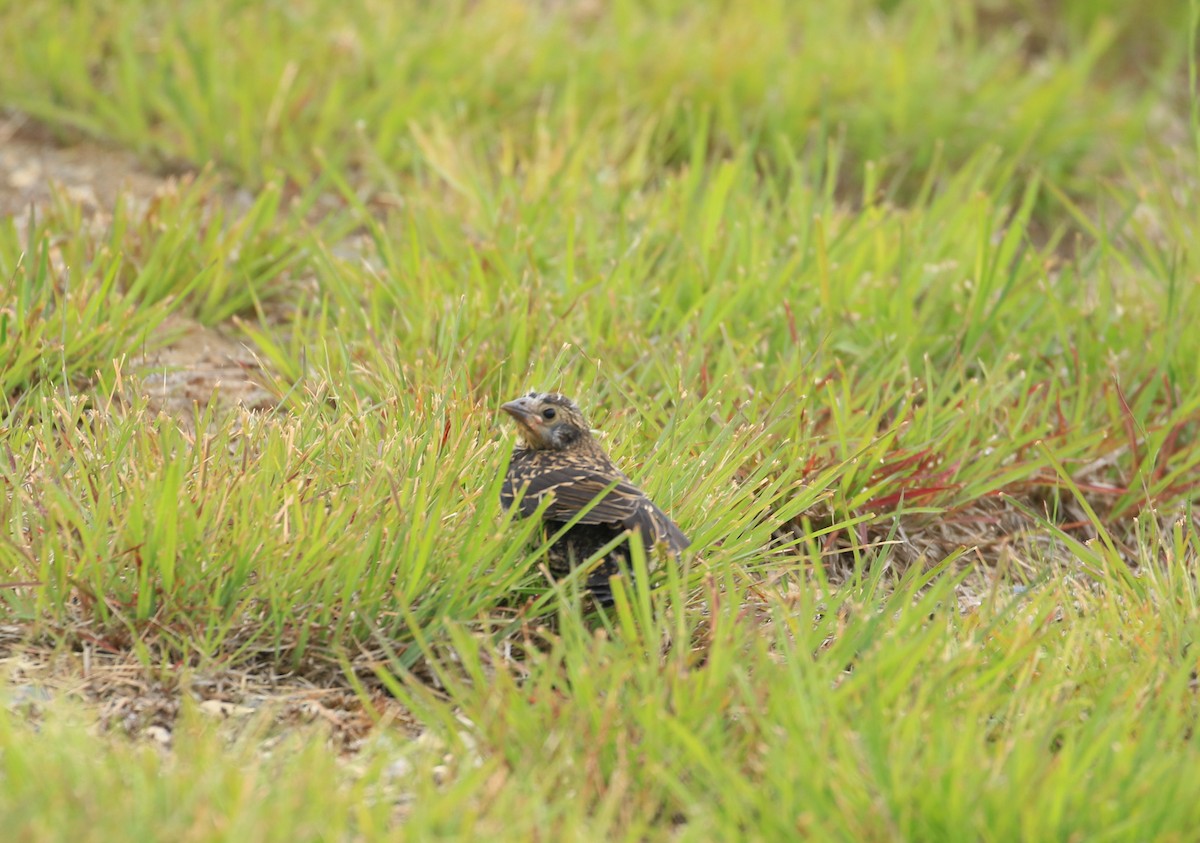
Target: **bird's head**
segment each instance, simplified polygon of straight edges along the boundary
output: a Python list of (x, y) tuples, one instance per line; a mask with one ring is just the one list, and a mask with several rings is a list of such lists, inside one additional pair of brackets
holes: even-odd
[(591, 436), (588, 424), (578, 407), (571, 400), (560, 394), (531, 392), (526, 395), (502, 405), (501, 409), (513, 417), (517, 424), (521, 436), (529, 448), (537, 450), (566, 450), (591, 441)]

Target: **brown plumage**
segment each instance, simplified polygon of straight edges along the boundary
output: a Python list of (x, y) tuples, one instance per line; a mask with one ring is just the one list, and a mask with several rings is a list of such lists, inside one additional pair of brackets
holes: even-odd
[[(553, 493), (553, 499), (542, 515), (547, 537), (558, 532), (585, 507), (601, 496), (599, 501), (549, 549), (547, 563), (552, 573), (560, 577), (627, 531), (638, 531), (648, 551), (659, 543), (676, 555), (690, 544), (688, 539), (663, 511), (620, 471), (594, 438), (579, 408), (562, 394), (533, 392), (501, 406), (516, 422), (521, 436), (513, 451), (501, 493), (501, 502), (507, 509), (520, 497), (518, 506), (523, 517), (535, 514), (544, 496)], [(588, 577), (587, 587), (598, 602), (605, 605), (613, 602), (608, 578), (620, 572), (619, 563), (630, 561), (627, 541), (618, 543)]]

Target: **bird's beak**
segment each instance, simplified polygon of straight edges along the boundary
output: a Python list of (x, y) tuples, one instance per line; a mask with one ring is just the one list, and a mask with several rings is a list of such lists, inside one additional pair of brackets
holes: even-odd
[(528, 397), (523, 397), (503, 404), (500, 409), (512, 416), (517, 422), (529, 427), (539, 426), (542, 422), (541, 418), (532, 408), (532, 402)]

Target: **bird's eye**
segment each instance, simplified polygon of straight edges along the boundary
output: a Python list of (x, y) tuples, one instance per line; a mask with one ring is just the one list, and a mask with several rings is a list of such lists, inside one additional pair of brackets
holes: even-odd
[(549, 420), (555, 418), (556, 414), (556, 410), (552, 407), (550, 407), (543, 410), (542, 414), (545, 419)]

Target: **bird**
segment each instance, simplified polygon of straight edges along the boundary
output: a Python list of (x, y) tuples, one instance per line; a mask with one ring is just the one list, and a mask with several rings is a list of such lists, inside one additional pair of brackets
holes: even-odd
[[(562, 577), (623, 534), (638, 532), (647, 551), (660, 544), (676, 557), (691, 543), (677, 525), (616, 466), (594, 436), (578, 405), (561, 393), (540, 393), (535, 391), (500, 406), (517, 423), (518, 435), (501, 488), (500, 501), (505, 510), (517, 505), (520, 517), (534, 516), (546, 495), (554, 496), (542, 514), (545, 536), (557, 535), (585, 507), (597, 502), (547, 550), (547, 567), (554, 578)], [(629, 565), (628, 537), (611, 548), (587, 577), (586, 589), (600, 606), (612, 606), (613, 600), (609, 578), (619, 573), (621, 564)]]

